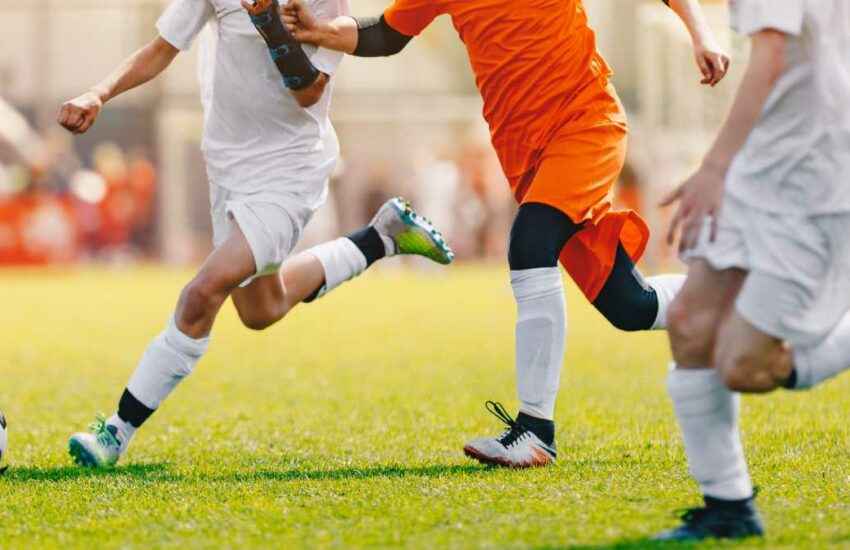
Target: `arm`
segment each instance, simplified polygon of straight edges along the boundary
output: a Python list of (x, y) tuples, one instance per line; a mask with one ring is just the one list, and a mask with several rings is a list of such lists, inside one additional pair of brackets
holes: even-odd
[(730, 60), (719, 46), (710, 27), (707, 22), (703, 11), (698, 0), (664, 0), (683, 22), (691, 37), (697, 63), (703, 75), (702, 84), (714, 86), (722, 80), (727, 72)]
[(242, 5), (250, 16), (252, 21), (269, 48), (271, 55), (283, 78), (284, 83), (301, 107), (307, 108), (318, 102), (321, 98), (330, 77), (316, 68), (303, 50), (301, 45), (283, 24), (277, 0), (242, 0)]
[(319, 21), (304, 4), (302, 0), (290, 0), (283, 10), (284, 19), (290, 31), (298, 41), (362, 57), (390, 56), (399, 53), (413, 38), (403, 34), (390, 27), (383, 16), (378, 17), (356, 18), (346, 16), (338, 17), (328, 21)]
[(162, 38), (158, 37), (133, 54), (114, 70), (110, 75), (87, 92), (63, 104), (57, 118), (58, 123), (70, 131), (77, 134), (85, 133), (94, 123), (104, 104), (111, 99), (127, 91), (146, 83), (161, 73), (175, 58), (180, 51)]
[(753, 36), (751, 59), (730, 112), (718, 136), (703, 163), (707, 167), (725, 176), (735, 156), (742, 147), (760, 117), (765, 104), (777, 81), (785, 69), (785, 57), (786, 35), (775, 30), (765, 30)]
[(729, 114), (718, 136), (703, 161), (699, 170), (663, 201), (661, 205), (668, 205), (678, 201), (679, 205), (668, 233), (668, 242), (672, 243), (680, 225), (682, 229), (680, 249), (688, 249), (696, 246), (705, 217), (712, 217), (712, 240), (716, 231), (716, 216), (721, 206), (727, 173), (735, 157), (742, 148), (759, 119), (769, 96), (785, 67), (785, 56), (786, 34), (773, 30), (764, 30), (753, 35), (751, 59)]

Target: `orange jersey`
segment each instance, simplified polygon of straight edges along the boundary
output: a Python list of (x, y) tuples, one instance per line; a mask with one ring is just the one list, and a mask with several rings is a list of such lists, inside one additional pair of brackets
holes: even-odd
[(582, 0), (397, 0), (383, 15), (390, 26), (409, 37), (419, 34), (437, 15), (448, 14), (466, 47), (484, 104), (484, 116), (491, 130), (492, 141), (517, 201), (544, 203), (559, 209), (584, 228), (562, 250), (561, 262), (591, 302), (595, 299), (610, 274), (618, 244), (622, 244), (632, 259), (638, 261), (648, 240), (648, 226), (633, 212), (612, 212), (613, 189), (625, 160), (627, 130), (625, 114), (609, 79), (611, 70), (596, 49), (595, 35), (588, 23)]
[(600, 85), (604, 88), (612, 71), (596, 50), (595, 34), (589, 26), (581, 0), (398, 0), (383, 14), (389, 25), (401, 33), (411, 36), (418, 35), (437, 15), (448, 14), (466, 48), (484, 104), (484, 116), (491, 130), (492, 140), (507, 178), (515, 178), (532, 169), (548, 143), (565, 126), (590, 126), (606, 119), (625, 125), (625, 119), (615, 97), (585, 100), (587, 93), (594, 96)]

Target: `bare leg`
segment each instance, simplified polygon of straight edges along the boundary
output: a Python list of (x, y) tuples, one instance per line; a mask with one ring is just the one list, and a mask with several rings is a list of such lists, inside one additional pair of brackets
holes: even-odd
[(733, 310), (724, 321), (718, 337), (715, 351), (716, 365), (723, 380), (727, 387), (734, 391), (752, 393), (770, 392), (784, 385), (791, 375), (792, 365), (790, 350), (781, 340), (763, 332), (752, 325), (737, 312)]
[(308, 252), (303, 252), (285, 261), (279, 273), (258, 278), (246, 287), (235, 289), (232, 293), (232, 300), (243, 323), (246, 327), (256, 330), (262, 330), (282, 319), (298, 304), (315, 293), (324, 283), (324, 270), (318, 259)]

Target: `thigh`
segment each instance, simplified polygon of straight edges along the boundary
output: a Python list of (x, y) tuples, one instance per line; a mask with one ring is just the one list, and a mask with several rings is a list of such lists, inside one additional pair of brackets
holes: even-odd
[(694, 260), (690, 263), (687, 279), (668, 310), (669, 337), (674, 358), (681, 368), (700, 368), (712, 363), (712, 355), (721, 321), (730, 313), (736, 297), (746, 276), (745, 272), (738, 270), (715, 270), (705, 260)]
[(512, 270), (530, 269), (556, 266), (560, 252), (568, 240), (579, 230), (580, 226), (572, 222), (566, 214), (551, 206), (539, 203), (525, 203), (519, 208), (511, 229), (509, 244), (509, 264)]
[(521, 202), (535, 202), (548, 204), (564, 212), (575, 222), (580, 223), (587, 220), (596, 221), (611, 209), (612, 191), (625, 162), (627, 142), (627, 131), (620, 125), (611, 123), (595, 126), (555, 137), (545, 150), (536, 173), (522, 197)]
[(716, 270), (705, 260), (697, 259), (690, 262), (686, 280), (682, 288), (674, 300), (674, 308), (686, 314), (689, 318), (704, 317), (711, 320), (711, 324), (716, 328), (720, 321), (730, 310), (747, 276), (745, 271), (734, 269)]
[(216, 290), (222, 291), (226, 290), (230, 291), (254, 273), (256, 269), (253, 254), (248, 242), (240, 228), (236, 225), (229, 233), (216, 247), (202, 265), (196, 278), (205, 282)]

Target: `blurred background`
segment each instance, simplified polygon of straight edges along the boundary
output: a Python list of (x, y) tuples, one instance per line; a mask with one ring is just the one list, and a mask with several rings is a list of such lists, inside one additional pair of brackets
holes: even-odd
[[(90, 133), (75, 138), (54, 124), (60, 103), (83, 92), (110, 72), (123, 58), (155, 36), (154, 24), (168, 0), (123, 0), (113, 3), (91, 0), (34, 0), (27, 3), (0, 1), (0, 266), (59, 264), (86, 261), (110, 263), (152, 261), (180, 264), (198, 261), (210, 250), (210, 227), (206, 176), (199, 147), (202, 118), (197, 86), (195, 51), (180, 56), (161, 78), (110, 103)], [(503, 260), (514, 205), (491, 146), (465, 53), (447, 17), (442, 17), (397, 57), (377, 60), (346, 58), (337, 77), (332, 113), (344, 154), (334, 178), (330, 203), (312, 223), (302, 247), (362, 225), (385, 198), (402, 193), (441, 227), (462, 260)], [(617, 201), (642, 213), (656, 231), (645, 261), (648, 270), (675, 260), (662, 241), (666, 213), (656, 208), (657, 200), (695, 166), (725, 114), (746, 61), (746, 44), (729, 34), (725, 1), (702, 1), (720, 41), (734, 54), (730, 77), (715, 89), (702, 89), (687, 35), (675, 15), (658, 0), (585, 0), (602, 51), (616, 72), (615, 82), (628, 111), (632, 128), (629, 160), (620, 182)], [(379, 14), (389, 0), (352, 0), (354, 14)]]

